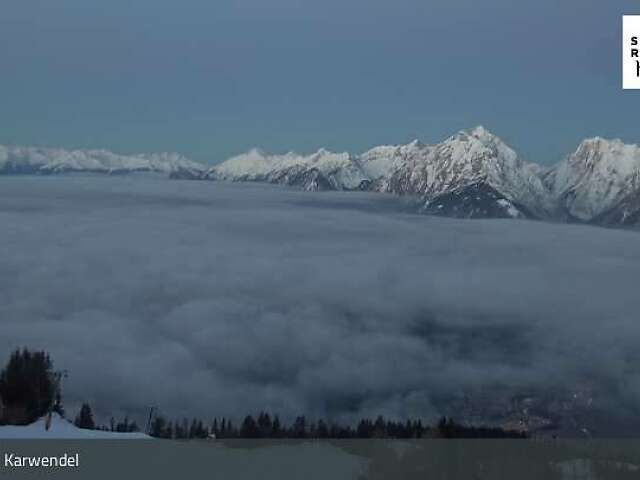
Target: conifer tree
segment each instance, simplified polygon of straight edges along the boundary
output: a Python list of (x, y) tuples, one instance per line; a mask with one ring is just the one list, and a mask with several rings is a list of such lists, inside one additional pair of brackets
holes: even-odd
[(240, 436), (243, 438), (258, 438), (259, 434), (258, 426), (252, 416), (248, 414), (245, 418), (240, 429)]
[(11, 356), (6, 366), (0, 373), (0, 396), (5, 406), (21, 409), (24, 413), (24, 418), (18, 419), (23, 422), (30, 423), (50, 411), (55, 403), (59, 403), (59, 408), (62, 409), (61, 402), (57, 388), (56, 374), (53, 370), (53, 364), (48, 354), (43, 351), (32, 352), (25, 348), (21, 350), (16, 350)]
[(298, 416), (295, 420), (293, 427), (293, 436), (296, 438), (306, 438), (306, 420), (304, 416)]
[(84, 429), (94, 430), (96, 426), (91, 408), (88, 403), (83, 403), (81, 407), (80, 411), (76, 418), (74, 423), (76, 427)]
[(327, 438), (329, 435), (329, 430), (325, 422), (321, 419), (318, 421), (317, 428), (317, 437), (320, 438)]
[(274, 438), (279, 438), (282, 434), (282, 429), (280, 421), (278, 416), (276, 415), (274, 418), (272, 426), (272, 434)]

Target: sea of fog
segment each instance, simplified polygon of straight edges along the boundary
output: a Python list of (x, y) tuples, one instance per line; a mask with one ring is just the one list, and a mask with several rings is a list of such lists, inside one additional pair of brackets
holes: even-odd
[(364, 415), (430, 418), (446, 411), (450, 398), (502, 390), (520, 394), (584, 385), (594, 389), (601, 408), (636, 416), (640, 413), (640, 232), (516, 220), (456, 220), (410, 214), (401, 201), (383, 195), (351, 193), (311, 193), (270, 186), (174, 181), (146, 175), (109, 177), (73, 176), (0, 177), (0, 359), (21, 345), (50, 351), (57, 367), (69, 371), (64, 383), (65, 404), (71, 410), (88, 400), (101, 418), (121, 414), (143, 416), (151, 404), (169, 415), (240, 417), (266, 408), (284, 417), (300, 414), (344, 419)]

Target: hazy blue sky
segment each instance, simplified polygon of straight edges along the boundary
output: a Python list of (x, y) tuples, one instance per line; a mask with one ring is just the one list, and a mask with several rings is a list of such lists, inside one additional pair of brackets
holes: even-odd
[(377, 144), (406, 142), (415, 137), (434, 142), (459, 129), (484, 123), (531, 160), (553, 162), (574, 148), (581, 138), (598, 134), (640, 143), (638, 124), (640, 93), (621, 91), (620, 56), (621, 13), (640, 13), (640, 3), (630, 0), (214, 0), (111, 0), (107, 2), (80, 0), (3, 0), (0, 23), (0, 143), (109, 148), (121, 152), (176, 150), (200, 160), (215, 162), (256, 145), (271, 151), (328, 149), (360, 151)]

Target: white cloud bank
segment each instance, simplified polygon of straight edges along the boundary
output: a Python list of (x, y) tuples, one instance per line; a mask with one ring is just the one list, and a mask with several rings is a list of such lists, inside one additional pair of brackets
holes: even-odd
[(120, 412), (140, 415), (152, 403), (171, 415), (240, 415), (266, 408), (286, 416), (300, 413), (346, 417), (357, 414), (415, 415), (428, 416), (441, 412), (449, 396), (493, 386), (521, 392), (589, 381), (598, 388), (607, 407), (637, 412), (640, 398), (640, 363), (637, 282), (640, 271), (640, 236), (635, 232), (521, 221), (463, 221), (404, 214), (396, 200), (364, 194), (313, 194), (263, 186), (172, 181), (150, 178), (0, 177), (0, 357), (5, 358), (13, 348), (24, 345), (50, 350), (57, 365), (70, 371), (65, 390), (68, 405), (90, 400), (102, 416)]

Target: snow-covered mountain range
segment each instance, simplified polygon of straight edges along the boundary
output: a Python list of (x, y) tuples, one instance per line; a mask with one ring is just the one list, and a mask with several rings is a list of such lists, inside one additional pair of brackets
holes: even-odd
[(323, 149), (307, 156), (290, 153), (283, 155), (269, 155), (257, 149), (232, 158), (209, 169), (201, 178), (216, 180), (269, 182), (294, 186), (309, 190), (367, 190), (414, 196), (419, 203), (419, 208), (426, 213), (469, 218), (538, 218), (609, 224), (634, 224), (640, 221), (640, 146), (623, 144), (620, 140), (586, 139), (574, 153), (553, 167), (547, 168), (523, 160), (498, 137), (481, 126), (471, 130), (459, 132), (436, 145), (427, 145), (414, 141), (406, 145), (376, 147), (360, 155), (329, 152)]
[(366, 188), (370, 177), (364, 172), (356, 158), (347, 153), (332, 153), (322, 149), (310, 155), (300, 155), (292, 152), (282, 155), (269, 155), (258, 149), (254, 149), (246, 153), (232, 158), (208, 170), (203, 177), (212, 180), (253, 181), (275, 183), (297, 186), (305, 190), (354, 190)]
[(141, 154), (135, 155), (121, 155), (105, 150), (69, 150), (58, 148), (19, 147), (7, 147), (0, 145), (0, 174), (52, 174), (74, 172), (86, 172), (112, 174), (139, 172), (157, 172), (169, 175), (187, 177), (198, 177), (204, 173), (206, 168), (202, 165), (176, 153)]
[(463, 217), (536, 217), (548, 214), (550, 206), (546, 189), (535, 167), (519, 159), (516, 153), (497, 137), (482, 127), (478, 127), (468, 132), (463, 131), (436, 145), (426, 145), (416, 141), (401, 146), (378, 146), (358, 156), (345, 153), (332, 153), (322, 149), (311, 155), (306, 156), (290, 153), (283, 155), (269, 155), (257, 150), (232, 158), (212, 168), (202, 177), (206, 179), (240, 181), (259, 181), (297, 186), (307, 190), (368, 190), (420, 197), (420, 208), (426, 212)]
[(121, 155), (105, 150), (74, 150), (28, 147), (0, 147), (0, 174), (21, 173), (48, 174), (70, 172), (124, 173), (146, 171), (163, 173), (175, 178), (246, 182), (266, 182), (292, 186), (306, 190), (355, 190), (381, 192), (409, 196), (416, 201), (417, 209), (425, 213), (466, 218), (532, 218), (612, 225), (640, 225), (640, 146), (625, 144), (621, 141), (596, 138), (584, 140), (575, 152), (551, 168), (525, 161), (497, 136), (482, 127), (461, 131), (435, 145), (427, 145), (416, 140), (405, 145), (375, 147), (361, 154), (333, 153), (323, 149), (308, 155), (293, 153), (274, 155), (255, 149), (208, 168), (175, 153)]

